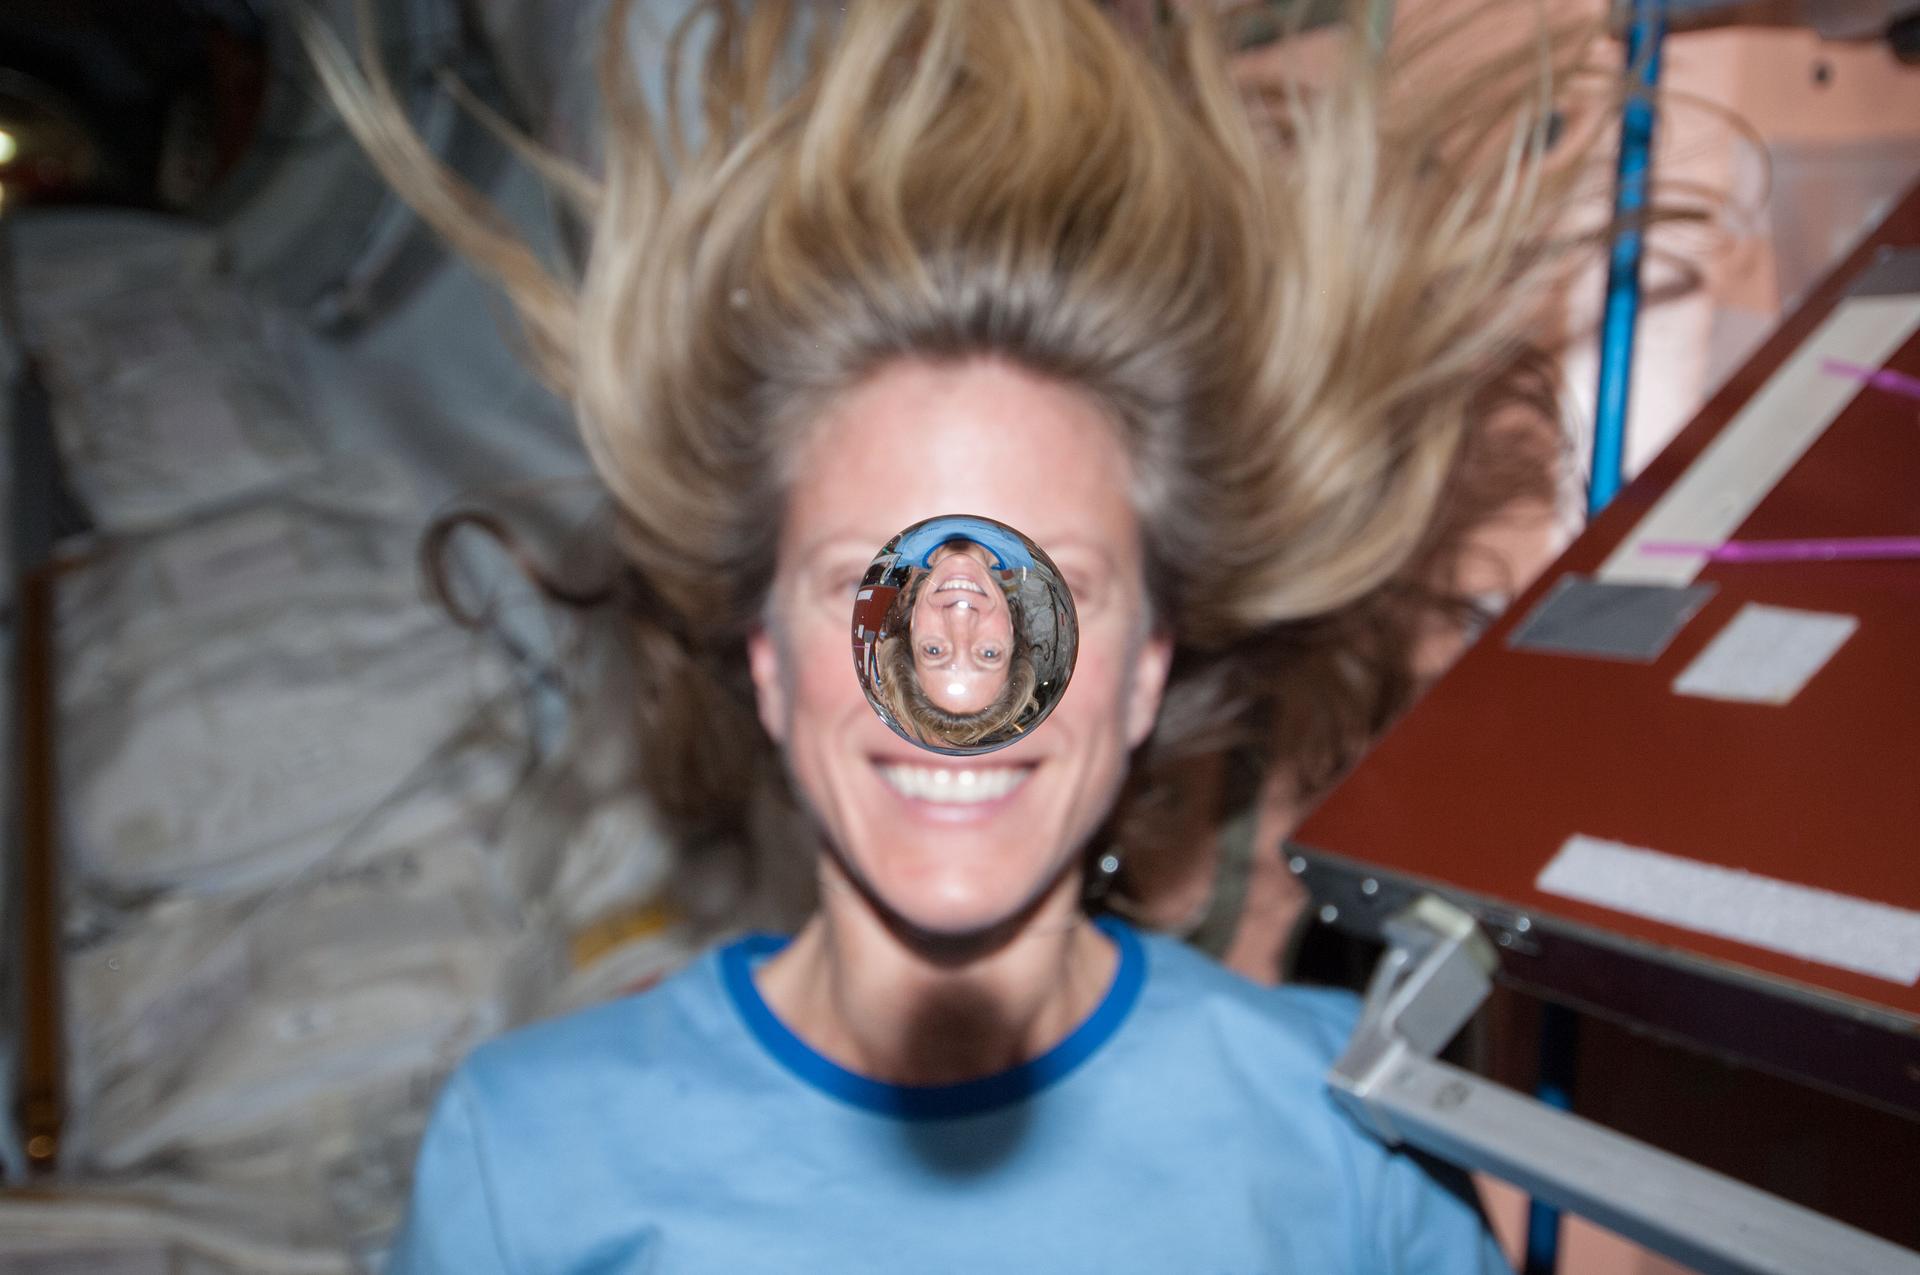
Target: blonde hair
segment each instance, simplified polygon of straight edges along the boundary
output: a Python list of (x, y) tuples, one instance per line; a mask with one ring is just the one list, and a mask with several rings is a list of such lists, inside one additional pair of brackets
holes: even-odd
[[(500, 277), (523, 317), (536, 367), (574, 403), (591, 455), (621, 510), (625, 548), (647, 601), (632, 617), (646, 788), (693, 852), (742, 851), (748, 863), (791, 852), (793, 800), (752, 707), (742, 648), (768, 600), (784, 491), (808, 423), (832, 400), (890, 361), (1000, 357), (1079, 389), (1108, 412), (1129, 449), (1155, 614), (1182, 652), (1144, 767), (1203, 748), (1257, 746), (1287, 761), (1287, 707), (1259, 700), (1258, 663), (1382, 596), (1423, 553), (1467, 438), (1517, 367), (1569, 255), (1553, 237), (1582, 169), (1550, 155), (1550, 117), (1580, 44), (1544, 26), (1500, 53), (1461, 59), (1473, 42), (1454, 25), (1405, 50), (1349, 41), (1334, 74), (1257, 97), (1237, 86), (1206, 4), (1151, 39), (1132, 38), (1088, 0), (848, 0), (847, 4), (706, 0), (673, 35), (663, 113), (649, 108), (630, 68), (627, 4), (615, 4), (598, 62), (607, 129), (603, 173), (592, 177), (522, 143), (522, 148), (591, 221), (590, 247), (578, 280), (562, 280), (419, 145), (369, 58), (365, 76), (334, 40), (313, 32), (318, 65), (351, 125), (387, 176), (459, 249)], [(1330, 740), (1366, 730), (1329, 688)]]

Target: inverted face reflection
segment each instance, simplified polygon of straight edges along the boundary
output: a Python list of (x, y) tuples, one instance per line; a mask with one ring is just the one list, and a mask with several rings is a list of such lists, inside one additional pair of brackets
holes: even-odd
[(934, 550), (929, 571), (916, 582), (918, 597), (911, 611), (909, 629), (915, 668), (926, 696), (942, 710), (959, 715), (978, 713), (991, 705), (1008, 686), (1013, 638), (1012, 609), (995, 579), (987, 573), (992, 561), (985, 548), (971, 542), (955, 541)]
[(1072, 598), (1051, 560), (1020, 532), (989, 519), (949, 515), (915, 524), (888, 542), (869, 566), (854, 603), (853, 630), (856, 667), (870, 704), (898, 735), (933, 751), (957, 755), (991, 752), (1021, 737), (1045, 717), (1065, 687), (1073, 665), (1077, 634)]

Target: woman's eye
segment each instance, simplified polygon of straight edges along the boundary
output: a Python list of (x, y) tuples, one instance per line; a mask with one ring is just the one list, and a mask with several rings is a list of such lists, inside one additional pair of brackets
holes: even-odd
[(1081, 566), (1072, 569), (1062, 568), (1062, 574), (1065, 585), (1077, 609), (1083, 611), (1098, 611), (1104, 602), (1109, 585), (1109, 578), (1106, 572)]
[(837, 604), (851, 598), (865, 583), (858, 568), (836, 567), (809, 577), (806, 588), (817, 589), (821, 601), (831, 601)]
[(997, 660), (1000, 655), (1000, 648), (992, 646), (982, 647), (980, 653), (980, 657), (986, 661), (990, 661)]
[(929, 658), (939, 658), (942, 653), (942, 647), (936, 643), (928, 643), (923, 646), (922, 651)]

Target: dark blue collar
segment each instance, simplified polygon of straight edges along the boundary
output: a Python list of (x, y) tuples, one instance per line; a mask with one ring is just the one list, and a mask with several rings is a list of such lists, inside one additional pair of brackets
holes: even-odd
[(807, 1084), (835, 1098), (872, 1112), (908, 1120), (952, 1119), (986, 1113), (1025, 1100), (1073, 1072), (1113, 1036), (1132, 1010), (1145, 979), (1145, 957), (1138, 937), (1129, 926), (1109, 916), (1095, 917), (1094, 924), (1117, 945), (1119, 961), (1110, 987), (1094, 1011), (1060, 1043), (1038, 1057), (1003, 1072), (951, 1085), (907, 1086), (878, 1081), (844, 1068), (815, 1051), (781, 1022), (761, 997), (753, 978), (755, 964), (785, 947), (790, 940), (777, 935), (751, 935), (724, 947), (718, 957), (726, 993), (754, 1037), (778, 1063)]

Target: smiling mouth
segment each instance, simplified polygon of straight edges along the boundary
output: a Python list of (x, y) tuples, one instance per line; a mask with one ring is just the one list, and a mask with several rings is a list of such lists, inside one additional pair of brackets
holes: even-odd
[(968, 591), (985, 596), (985, 590), (972, 581), (960, 576), (956, 576), (942, 584), (933, 591), (937, 593), (953, 590), (961, 590)]
[(1022, 784), (1031, 772), (1031, 767), (956, 768), (946, 767), (928, 767), (892, 764), (878, 766), (882, 777), (899, 794), (910, 799), (948, 805), (974, 805), (997, 800), (1010, 794)]

